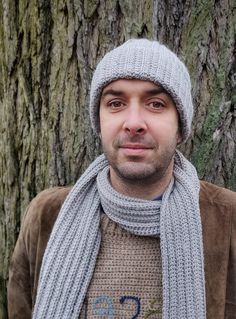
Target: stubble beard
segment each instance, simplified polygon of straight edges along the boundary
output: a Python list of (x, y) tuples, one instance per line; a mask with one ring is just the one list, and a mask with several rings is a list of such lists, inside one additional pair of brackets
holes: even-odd
[(137, 157), (130, 157), (125, 161), (120, 160), (118, 155), (120, 142), (119, 140), (114, 142), (113, 148), (113, 152), (108, 150), (104, 144), (103, 146), (103, 150), (106, 157), (111, 167), (114, 171), (117, 176), (122, 180), (124, 184), (134, 185), (141, 184), (144, 186), (159, 182), (163, 179), (167, 172), (173, 165), (173, 160), (176, 148), (177, 142), (177, 138), (174, 142), (161, 151), (159, 145), (155, 143), (151, 143), (155, 155), (151, 161), (146, 162), (141, 160)]

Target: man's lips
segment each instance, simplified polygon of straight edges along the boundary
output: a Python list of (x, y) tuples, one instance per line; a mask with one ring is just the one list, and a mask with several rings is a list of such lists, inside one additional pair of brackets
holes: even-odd
[(123, 144), (119, 146), (119, 147), (125, 155), (130, 156), (134, 156), (141, 155), (145, 153), (152, 148), (148, 146), (143, 144), (139, 144), (135, 143), (136, 144), (130, 143), (126, 143), (128, 144)]
[(143, 144), (139, 144), (135, 143), (136, 144), (132, 143), (126, 143), (128, 144), (124, 144), (119, 146), (120, 148), (129, 149), (138, 149), (136, 150), (141, 149), (148, 149), (152, 148), (148, 146)]

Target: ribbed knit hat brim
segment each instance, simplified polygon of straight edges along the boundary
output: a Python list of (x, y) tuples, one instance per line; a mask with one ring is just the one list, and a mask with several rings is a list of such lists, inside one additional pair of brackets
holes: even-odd
[(193, 113), (193, 108), (191, 92), (191, 84), (188, 70), (178, 57), (165, 46), (156, 41), (152, 41), (145, 39), (130, 39), (122, 45), (107, 53), (97, 66), (92, 79), (90, 94), (90, 118), (92, 127), (97, 134), (100, 130), (99, 119), (99, 109), (100, 99), (103, 88), (111, 82), (120, 79), (137, 79), (150, 81), (162, 86), (170, 95), (174, 101), (180, 118), (182, 136), (182, 140), (186, 140), (190, 133)]

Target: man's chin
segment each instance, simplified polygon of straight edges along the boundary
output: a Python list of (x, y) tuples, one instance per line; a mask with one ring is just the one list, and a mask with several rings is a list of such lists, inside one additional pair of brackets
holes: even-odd
[(156, 172), (156, 169), (151, 165), (146, 164), (142, 163), (129, 162), (121, 165), (116, 166), (118, 167), (113, 167), (113, 169), (118, 176), (122, 179), (126, 180), (130, 182), (135, 182), (139, 181), (140, 184), (140, 182), (145, 180), (152, 179)]

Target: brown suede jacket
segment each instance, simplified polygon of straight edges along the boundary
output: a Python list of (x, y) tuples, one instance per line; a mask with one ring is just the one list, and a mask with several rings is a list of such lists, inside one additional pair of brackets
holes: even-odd
[[(236, 193), (230, 191), (205, 182), (201, 182), (200, 201), (200, 206), (203, 229), (204, 257), (205, 267), (207, 312), (207, 319), (236, 319)], [(12, 259), (10, 269), (8, 291), (8, 303), (9, 319), (30, 319), (32, 308), (35, 302), (38, 281), (42, 258), (53, 226), (61, 206), (70, 188), (58, 187), (41, 192), (31, 203), (24, 218), (21, 230)]]

